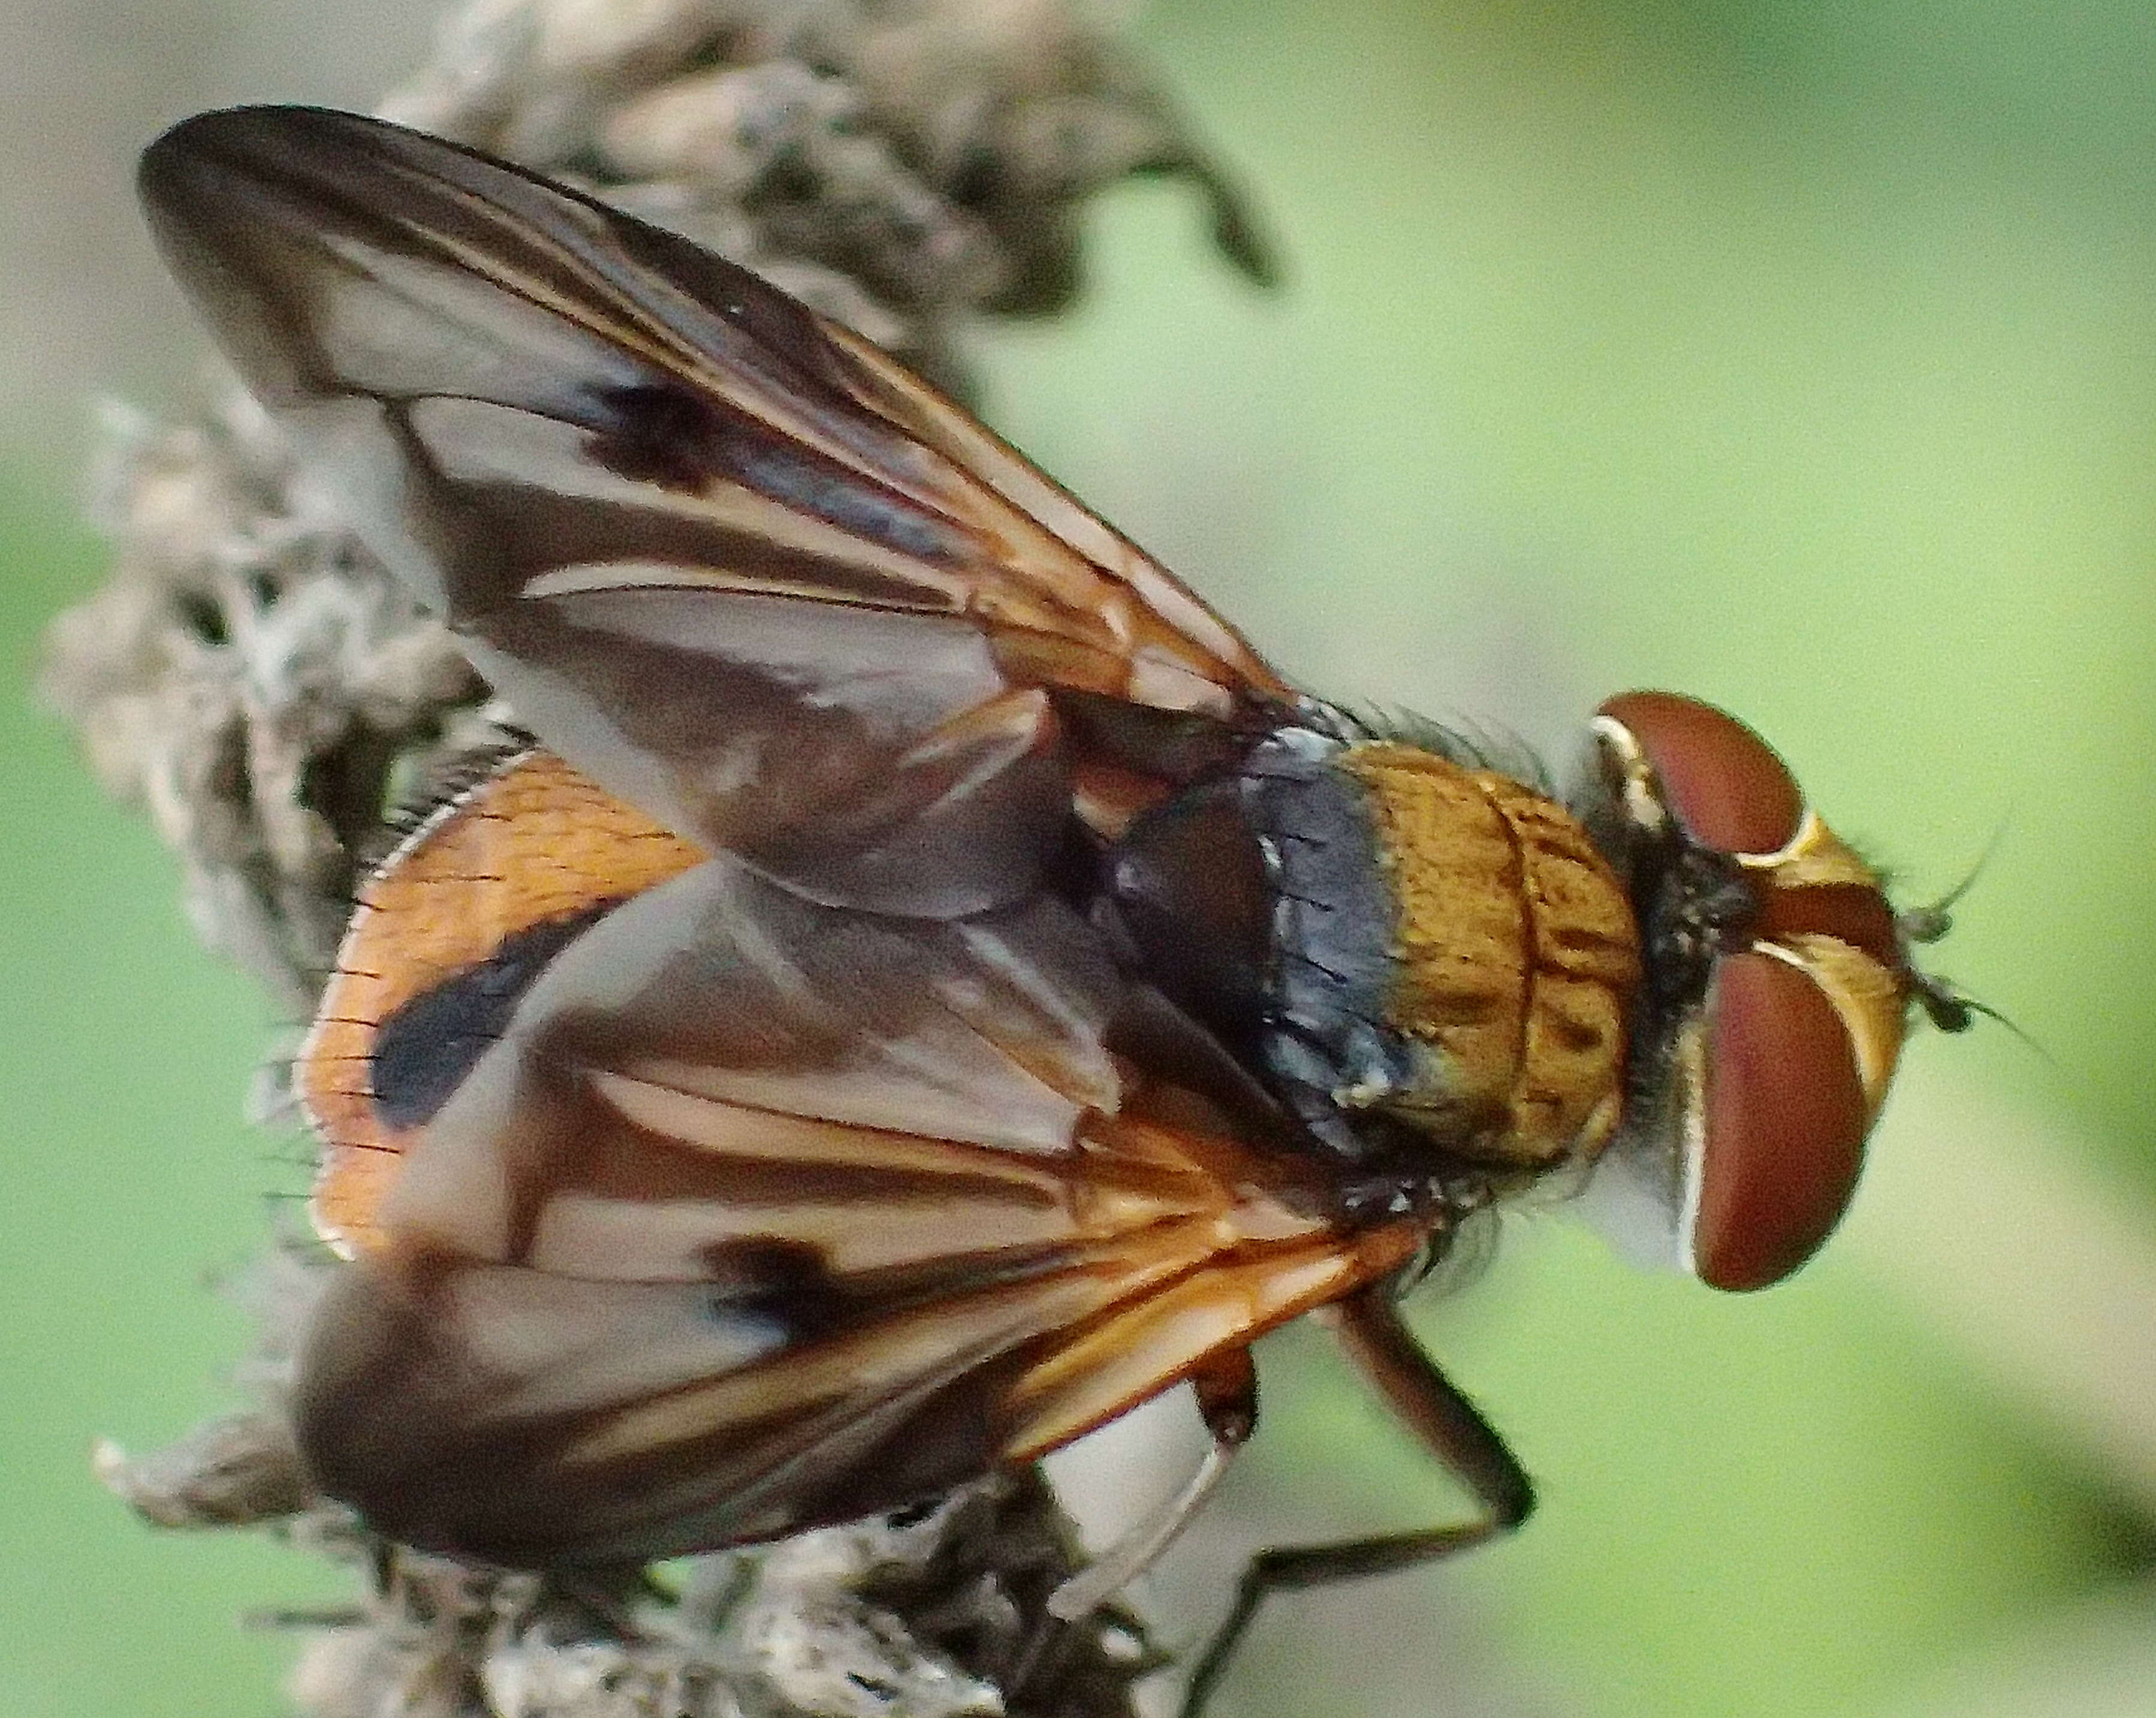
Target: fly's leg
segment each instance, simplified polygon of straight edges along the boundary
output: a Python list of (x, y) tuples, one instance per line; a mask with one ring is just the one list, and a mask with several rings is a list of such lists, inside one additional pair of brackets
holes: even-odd
[(1257, 1405), (1257, 1381), (1254, 1362), (1247, 1349), (1235, 1349), (1209, 1357), (1190, 1378), (1199, 1409), (1214, 1443), (1199, 1468), (1175, 1494), (1142, 1518), (1086, 1568), (1060, 1584), (1046, 1602), (1049, 1612), (1060, 1619), (1074, 1622), (1091, 1613), (1152, 1565), (1203, 1505), (1255, 1428)]
[(1152, 1510), (1091, 1563), (1055, 1587), (1045, 1602), (1048, 1617), (1010, 1680), (1013, 1691), (1022, 1688), (1040, 1671), (1052, 1640), (1066, 1637), (1068, 1627), (1099, 1610), (1155, 1561), (1199, 1510), (1255, 1427), (1257, 1383), (1255, 1365), (1247, 1349), (1234, 1349), (1209, 1356), (1189, 1377), (1200, 1414), (1214, 1443), (1199, 1467), (1175, 1494)]
[(1314, 1314), (1331, 1327), (1352, 1360), (1423, 1444), (1479, 1499), (1484, 1511), (1481, 1520), (1317, 1546), (1270, 1549), (1258, 1553), (1247, 1565), (1230, 1612), (1197, 1664), (1185, 1695), (1179, 1718), (1198, 1718), (1262, 1602), (1273, 1592), (1300, 1590), (1394, 1572), (1462, 1551), (1510, 1531), (1525, 1520), (1534, 1503), (1531, 1482), (1499, 1436), (1422, 1351), (1383, 1288), (1377, 1286)]

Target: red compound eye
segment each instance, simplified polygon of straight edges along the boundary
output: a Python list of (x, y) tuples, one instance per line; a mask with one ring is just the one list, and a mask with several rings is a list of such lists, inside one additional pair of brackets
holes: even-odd
[(1717, 964), (1707, 1002), (1703, 1147), (1690, 1173), (1697, 1180), (1696, 1207), (1688, 1242), (1691, 1268), (1708, 1285), (1733, 1291), (1767, 1287), (1787, 1277), (1810, 1258), (1839, 1222), (1856, 1188), (1871, 1118), (1849, 1031), (1833, 1001), (1807, 973), (1783, 959), (1756, 950), (1729, 956)]
[(1612, 697), (1599, 712), (1628, 728), (1660, 779), (1664, 801), (1688, 835), (1707, 846), (1732, 855), (1779, 852), (1795, 836), (1803, 812), (1804, 799), (1784, 764), (1758, 735), (1731, 716), (1697, 700), (1665, 692), (1635, 692)]
[[(1696, 1157), (1687, 1166), (1687, 1261), (1703, 1282), (1727, 1290), (1760, 1288), (1785, 1278), (1810, 1257), (1839, 1222), (1855, 1191), (1874, 1108), (1861, 1074), (1856, 1044), (1898, 1039), (1900, 945), (1892, 908), (1861, 862), (1816, 823), (1808, 830), (1804, 852), (1750, 871), (1760, 908), (1746, 941), (1717, 960), (1703, 1000), (1702, 1084), (1689, 1126)], [(1719, 710), (1687, 697), (1642, 691), (1609, 699), (1599, 713), (1623, 728), (1654, 776), (1658, 798), (1686, 836), (1707, 849), (1753, 860), (1791, 851), (1806, 817), (1804, 798), (1784, 764), (1754, 732)], [(1849, 961), (1878, 981), (1850, 983)]]
[(1759, 937), (1780, 942), (1810, 933), (1831, 936), (1862, 950), (1889, 971), (1900, 970), (1904, 959), (1892, 906), (1876, 885), (1845, 883), (1773, 888), (1768, 894), (1756, 931)]

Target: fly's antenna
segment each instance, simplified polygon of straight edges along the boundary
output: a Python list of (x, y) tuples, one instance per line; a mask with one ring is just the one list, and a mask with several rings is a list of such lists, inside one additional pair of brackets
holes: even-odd
[(1935, 1028), (1951, 1034), (1968, 1031), (1979, 1016), (1992, 1021), (2016, 1037), (2049, 1065), (2056, 1065), (2047, 1048), (2005, 1013), (1960, 990), (1949, 981), (1910, 969), (1913, 999)]
[(1895, 923), (1906, 955), (1912, 946), (1927, 946), (1943, 939), (1952, 929), (1952, 911), (1987, 868), (2002, 843), (2011, 816), (2003, 816), (1980, 853), (1961, 880), (1935, 902), (1897, 912)]
[(1946, 978), (1922, 970), (1914, 959), (1914, 950), (1941, 941), (1952, 929), (1953, 910), (1986, 869), (2001, 844), (2010, 820), (2003, 816), (1981, 852), (1960, 881), (1935, 902), (1896, 912), (1895, 923), (1905, 971), (1912, 988), (1912, 998), (1936, 1029), (1952, 1034), (1969, 1031), (1979, 1016), (1990, 1020), (2004, 1027), (2046, 1062), (2053, 1060), (2046, 1048), (2004, 1012), (1967, 994)]

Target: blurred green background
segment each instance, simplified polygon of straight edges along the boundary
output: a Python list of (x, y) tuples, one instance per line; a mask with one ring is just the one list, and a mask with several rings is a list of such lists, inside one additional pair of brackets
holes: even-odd
[[(1561, 1222), (1521, 1219), (1489, 1275), (1416, 1320), (1541, 1479), (1544, 1512), (1517, 1541), (1460, 1566), (1277, 1605), (1227, 1692), (1228, 1712), (1836, 1715), (2156, 1712), (2156, 1608), (2144, 1584), (2156, 1498), (2156, 1152), (2148, 1108), (2156, 890), (2156, 13), (2145, 5), (1958, 0), (1585, 0), (1297, 4), (1162, 0), (1136, 28), (1269, 214), (1290, 278), (1270, 299), (1227, 277), (1174, 192), (1131, 190), (1100, 208), (1093, 293), (1072, 319), (980, 337), (994, 421), (1214, 598), (1296, 677), (1331, 693), (1510, 726), (1553, 750), (1605, 692), (1666, 684), (1732, 705), (1776, 740), (1838, 827), (1897, 866), (1912, 898), (1943, 892), (2005, 827), (1941, 963), (2046, 1049), (2048, 1061), (1998, 1029), (1918, 1043), (1848, 1235), (1791, 1287), (1739, 1300), (1632, 1272)], [(244, 1322), (204, 1285), (259, 1250), (269, 1196), (303, 1186), (302, 1143), (248, 1129), (241, 1096), (276, 1026), (255, 990), (196, 950), (176, 905), (175, 872), (136, 818), (104, 802), (28, 690), (38, 630), (99, 579), (101, 548), (75, 520), (88, 399), (108, 389), (177, 414), (200, 349), (132, 227), (131, 157), (162, 121), (226, 100), (300, 98), (366, 106), (424, 50), (424, 8), (377, 6), (353, 33), (334, 8), (192, 3), (49, 8), (0, 19), (0, 236), (12, 262), (0, 312), (0, 586), (12, 681), (0, 702), (8, 1187), (0, 1347), (0, 1718), (275, 1713), (290, 1643), (235, 1620), (335, 1592), (310, 1562), (256, 1541), (158, 1537), (94, 1487), (85, 1458), (95, 1434), (152, 1446), (220, 1404)], [(1196, 1569), (1223, 1568), (1236, 1534), (1336, 1532), (1441, 1514), (1448, 1494), (1310, 1341), (1276, 1343), (1264, 1435)]]

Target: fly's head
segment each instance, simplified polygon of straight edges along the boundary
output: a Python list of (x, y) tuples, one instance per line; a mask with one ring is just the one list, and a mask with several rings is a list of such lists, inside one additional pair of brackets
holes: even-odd
[(1876, 872), (1818, 817), (1780, 758), (1750, 729), (1712, 706), (1669, 693), (1630, 692), (1608, 701), (1593, 721), (1593, 757), (1573, 808), (1626, 886), (1640, 933), (1645, 976), (1633, 1020), (1624, 1119), (1613, 1152), (1617, 1175), (1644, 1174), (1676, 1216), (1681, 1263), (1712, 1287), (1746, 1290), (1779, 1282), (1807, 1260), (1840, 1220), (1857, 1184), (1866, 1139), (1882, 1107), (1915, 1006), (1949, 1031), (1966, 1026), (1970, 1007), (1949, 986), (1918, 971), (1912, 948), (1944, 932), (1943, 913), (1896, 913)]

